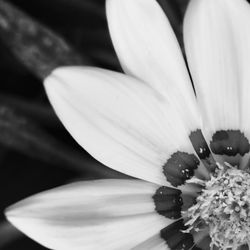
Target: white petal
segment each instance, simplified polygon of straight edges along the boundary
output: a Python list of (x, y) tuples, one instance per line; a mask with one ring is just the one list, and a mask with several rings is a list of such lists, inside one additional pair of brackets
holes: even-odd
[(250, 60), (250, 32), (249, 28), (250, 20), (250, 11), (249, 4), (244, 0), (192, 0), (189, 5), (186, 15), (184, 25), (184, 38), (187, 57), (197, 93), (199, 105), (201, 106), (205, 130), (210, 140), (212, 134), (217, 130), (225, 130), (229, 129), (233, 130), (242, 129), (249, 137), (250, 133), (250, 119), (248, 114), (250, 87), (249, 88), (250, 76), (249, 66)]
[(131, 250), (143, 250), (147, 249), (152, 250), (170, 250), (170, 249), (167, 245), (165, 241), (158, 235), (160, 234), (156, 234), (138, 245)]
[(88, 249), (95, 250), (100, 248), (110, 250), (130, 249), (156, 234), (163, 228), (174, 221), (157, 214), (154, 210), (154, 206), (152, 196), (158, 187), (156, 185), (140, 181), (126, 180), (102, 180), (98, 181), (80, 182), (55, 189), (36, 195), (18, 203), (7, 210), (6, 214), (9, 221), (30, 237), (41, 244), (51, 249), (62, 250), (67, 250)]
[(190, 132), (181, 121), (180, 117), (172, 105), (158, 95), (150, 88), (141, 82), (137, 80), (119, 73), (93, 68), (69, 67), (57, 69), (45, 82), (46, 89), (50, 100), (62, 122), (79, 144), (83, 146), (86, 150), (98, 160), (110, 167), (124, 173), (149, 181), (164, 185), (168, 185), (166, 178), (163, 174), (163, 166), (173, 153), (179, 150), (183, 152), (194, 153), (192, 146), (188, 138)]
[(114, 46), (123, 68), (126, 73), (142, 80), (157, 90), (169, 101), (174, 104), (178, 111), (187, 111), (181, 113), (181, 117), (191, 130), (196, 130), (199, 126), (199, 120), (194, 93), (186, 67), (177, 40), (166, 16), (156, 0), (108, 0), (106, 5), (108, 22), (111, 35)]

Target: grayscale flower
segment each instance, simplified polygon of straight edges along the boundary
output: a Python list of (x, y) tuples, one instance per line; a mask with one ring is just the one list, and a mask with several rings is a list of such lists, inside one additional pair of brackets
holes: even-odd
[(209, 249), (246, 249), (250, 244), (250, 182), (249, 161), (250, 117), (249, 113), (250, 77), (250, 5), (244, 0), (191, 0), (184, 21), (184, 43), (188, 64), (195, 88), (194, 92), (188, 71), (176, 38), (164, 13), (155, 0), (107, 0), (107, 17), (112, 40), (125, 74), (92, 67), (65, 67), (56, 69), (45, 81), (45, 87), (49, 98), (57, 114), (65, 126), (78, 143), (98, 160), (109, 167), (142, 180), (106, 180), (86, 181), (68, 185), (33, 196), (10, 207), (6, 212), (7, 218), (19, 229), (36, 241), (51, 249), (67, 250), (82, 249), (135, 249), (170, 249), (174, 250)]

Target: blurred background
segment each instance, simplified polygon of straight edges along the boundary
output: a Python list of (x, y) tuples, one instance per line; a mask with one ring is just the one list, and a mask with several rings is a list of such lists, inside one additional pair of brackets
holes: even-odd
[[(43, 79), (55, 68), (62, 65), (91, 65), (121, 71), (120, 65), (114, 52), (108, 31), (105, 14), (105, 0), (20, 0), (4, 1), (0, 0), (0, 120), (0, 250), (18, 250), (23, 249), (40, 250), (45, 249), (23, 235), (6, 222), (3, 212), (6, 207), (28, 196), (44, 190), (77, 180), (83, 180), (101, 178), (128, 178), (108, 168), (97, 162), (82, 149), (71, 137), (61, 124), (55, 115), (46, 97), (43, 86)], [(158, 0), (169, 18), (182, 47), (182, 20), (188, 0)]]

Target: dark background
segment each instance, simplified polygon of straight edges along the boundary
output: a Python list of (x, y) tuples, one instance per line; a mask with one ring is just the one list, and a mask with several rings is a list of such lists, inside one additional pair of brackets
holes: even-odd
[[(73, 140), (57, 119), (47, 100), (43, 87), (42, 80), (54, 67), (66, 64), (81, 64), (98, 66), (119, 71), (121, 70), (110, 40), (105, 15), (105, 0), (14, 0), (7, 2), (15, 5), (2, 5), (3, 1), (0, 1), (0, 118), (0, 249), (11, 250), (29, 249), (40, 250), (45, 249), (27, 238), (8, 225), (4, 218), (3, 212), (5, 208), (23, 198), (41, 191), (76, 180), (115, 177), (124, 177), (114, 171), (110, 170), (94, 160)], [(181, 30), (183, 16), (188, 0), (159, 0), (169, 18), (182, 45)], [(60, 45), (55, 34), (64, 39), (73, 52), (55, 51)], [(55, 43), (48, 50), (40, 40), (47, 37)], [(30, 25), (35, 25), (39, 35), (33, 36), (28, 32)], [(10, 28), (6, 31), (3, 27), (3, 17), (9, 22)], [(28, 22), (25, 27), (19, 25), (23, 18)], [(33, 24), (34, 20), (45, 26), (45, 29), (37, 23)], [(23, 12), (16, 12), (15, 6)], [(28, 49), (34, 47), (31, 53)], [(49, 30), (56, 33), (51, 34)]]

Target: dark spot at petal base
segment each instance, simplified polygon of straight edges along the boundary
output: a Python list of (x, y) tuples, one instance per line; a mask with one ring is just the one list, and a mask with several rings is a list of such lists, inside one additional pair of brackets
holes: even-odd
[(185, 183), (186, 180), (191, 178), (194, 174), (194, 170), (198, 167), (199, 163), (199, 159), (193, 154), (189, 154), (184, 152), (175, 152), (177, 153), (172, 154), (170, 158), (163, 167), (163, 171), (166, 178), (172, 185), (176, 187)]
[(155, 205), (155, 210), (160, 214), (164, 216), (169, 218), (176, 219), (181, 217), (181, 210), (183, 203), (180, 190), (167, 187), (160, 187), (156, 192), (153, 198)]
[(249, 249), (248, 245), (243, 245), (239, 247), (238, 250), (249, 250)]
[(195, 204), (196, 204), (197, 200), (196, 202), (196, 196), (195, 196), (192, 194), (182, 193), (182, 201), (183, 199), (182, 211), (185, 211)]
[(197, 154), (203, 163), (206, 168), (210, 171), (213, 171), (216, 167), (215, 161), (213, 158), (207, 143), (200, 129), (197, 130), (192, 132), (191, 133), (189, 137), (192, 144)]
[(212, 139), (210, 143), (210, 147), (213, 153), (221, 155), (234, 156), (238, 154), (242, 156), (247, 153), (249, 152), (250, 147), (248, 139), (247, 139), (243, 133), (238, 130), (220, 130), (215, 133), (212, 137)]
[(200, 129), (197, 130), (192, 132), (191, 133), (189, 137), (196, 152), (200, 159), (205, 159), (209, 157), (211, 153), (203, 135)]
[(181, 231), (186, 229), (186, 227), (184, 225), (183, 220), (178, 220), (165, 228), (161, 230), (161, 238), (163, 238), (170, 249), (175, 250), (190, 250), (188, 249), (197, 250), (202, 250), (196, 246), (195, 245), (194, 240), (192, 234), (188, 233), (184, 233)]
[[(197, 246), (203, 249), (210, 249), (210, 247), (211, 239), (209, 235), (205, 236), (198, 244), (197, 242)], [(215, 250), (215, 247), (214, 248)]]

